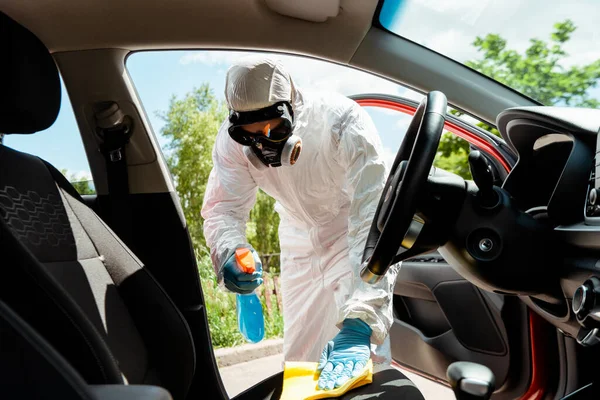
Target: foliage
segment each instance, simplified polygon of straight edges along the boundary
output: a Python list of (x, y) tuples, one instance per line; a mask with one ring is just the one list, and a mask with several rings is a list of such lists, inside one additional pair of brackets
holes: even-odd
[(210, 331), (213, 347), (217, 348), (222, 347), (231, 347), (242, 344), (245, 342), (237, 327), (236, 304), (235, 295), (227, 292), (219, 288), (213, 280), (202, 280), (202, 286)]
[(441, 138), (440, 142), (434, 163), (435, 166), (458, 175), (466, 179), (472, 179), (468, 161), (468, 157), (470, 149), (469, 144), (467, 141), (449, 132), (444, 132)]
[(93, 182), (91, 181), (76, 175), (76, 174), (69, 173), (67, 169), (62, 169), (60, 172), (64, 175), (80, 195), (90, 195), (97, 194), (92, 184)]
[(514, 50), (507, 48), (506, 40), (496, 34), (489, 34), (484, 37), (477, 37), (472, 44), (482, 53), (482, 59), (467, 62), (466, 65), (546, 105), (560, 105), (596, 108), (600, 106), (600, 101), (590, 98), (589, 89), (596, 86), (600, 77), (600, 59), (586, 65), (566, 67), (561, 64), (568, 55), (564, 49), (564, 45), (569, 41), (576, 28), (571, 20), (566, 20), (555, 24), (549, 43), (536, 38), (530, 39), (530, 45), (522, 55)]
[[(212, 166), (212, 151), (218, 130), (228, 114), (224, 102), (217, 100), (208, 84), (204, 84), (180, 98), (172, 97), (167, 111), (158, 115), (166, 122), (160, 133), (169, 141), (166, 147), (167, 160), (183, 210), (193, 244), (203, 289), (212, 340), (215, 347), (227, 347), (241, 344), (245, 341), (237, 329), (236, 304), (235, 295), (219, 288), (203, 233), (203, 221), (200, 215), (207, 183)], [(256, 203), (250, 213), (247, 232), (248, 240), (260, 254), (279, 253), (279, 242), (277, 232), (280, 218), (274, 211), (274, 199), (259, 190)], [(265, 318), (266, 337), (280, 337), (283, 333), (283, 322), (280, 310), (275, 305), (271, 318)], [(278, 271), (280, 266), (272, 264), (272, 271)]]
[(160, 133), (169, 141), (167, 148), (167, 162), (176, 185), (178, 194), (188, 226), (193, 243), (196, 249), (202, 249), (206, 247), (203, 231), (203, 225), (200, 215), (205, 191), (212, 165), (212, 151), (218, 129), (227, 115), (227, 109), (223, 103), (217, 100), (208, 84), (204, 84), (187, 94), (182, 98), (172, 97), (167, 112), (158, 114), (166, 122)]
[[(274, 210), (275, 200), (261, 190), (259, 190), (255, 205), (250, 213), (247, 232), (247, 237), (251, 245), (261, 254), (275, 254), (280, 252), (278, 233), (278, 228), (280, 220), (279, 215)], [(270, 271), (275, 272), (279, 272), (279, 264), (277, 259), (270, 263)]]
[(216, 275), (211, 260), (209, 251), (207, 247), (194, 247), (195, 255), (197, 262), (200, 278), (202, 282), (207, 282), (211, 281), (215, 285), (217, 282)]
[[(563, 46), (569, 41), (576, 28), (572, 21), (567, 20), (554, 24), (554, 30), (548, 43), (535, 38), (530, 40), (530, 45), (523, 54), (508, 48), (506, 40), (497, 34), (489, 34), (484, 37), (477, 37), (473, 44), (481, 54), (481, 59), (465, 62), (466, 65), (546, 105), (561, 105), (600, 108), (600, 101), (589, 97), (589, 89), (596, 87), (600, 78), (600, 59), (588, 65), (564, 67), (561, 62), (568, 56)], [(471, 179), (468, 163), (469, 144), (465, 141), (445, 133), (441, 140), (435, 164), (441, 168), (449, 170), (467, 179)], [(494, 128), (480, 121), (478, 126), (496, 135), (500, 133)], [(453, 109), (452, 114), (461, 115)]]
[[(265, 338), (279, 338), (283, 337), (283, 311), (278, 309), (276, 303), (273, 307), (272, 315), (269, 319), (265, 314)], [(263, 306), (263, 310), (266, 310), (266, 307), (264, 303), (264, 299), (261, 299)]]
[[(161, 132), (169, 142), (166, 148), (168, 154), (167, 161), (174, 179), (195, 248), (200, 252), (206, 251), (206, 244), (203, 233), (203, 223), (200, 213), (208, 179), (212, 166), (212, 151), (218, 131), (227, 114), (227, 108), (223, 101), (217, 100), (208, 84), (204, 84), (180, 98), (172, 97), (168, 111), (158, 115), (166, 122)], [(275, 200), (259, 190), (256, 203), (250, 214), (248, 226), (249, 241), (261, 255), (279, 252), (279, 245), (277, 233), (279, 218), (273, 211)]]

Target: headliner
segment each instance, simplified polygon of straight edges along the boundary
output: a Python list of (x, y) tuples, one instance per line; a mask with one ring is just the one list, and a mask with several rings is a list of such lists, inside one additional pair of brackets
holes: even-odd
[(321, 57), (344, 63), (348, 62), (370, 28), (377, 5), (377, 0), (340, 0), (341, 8), (339, 15), (322, 23), (314, 23), (279, 15), (268, 8), (262, 0), (109, 0), (100, 1), (84, 0), (3, 0), (0, 9), (38, 35), (51, 52), (112, 48), (132, 50), (188, 48), (236, 48), (276, 50)]

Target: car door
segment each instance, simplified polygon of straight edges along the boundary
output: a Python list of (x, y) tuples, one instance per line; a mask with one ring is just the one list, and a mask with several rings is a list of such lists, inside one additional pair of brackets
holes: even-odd
[[(394, 322), (390, 332), (393, 362), (399, 367), (446, 385), (446, 370), (449, 364), (455, 361), (470, 361), (486, 365), (494, 372), (499, 390), (493, 398), (541, 398), (547, 377), (542, 370), (548, 361), (547, 352), (541, 350), (547, 328), (537, 315), (528, 313), (527, 308), (518, 298), (484, 291), (479, 289), (463, 278), (435, 251), (403, 262), (394, 290)], [(414, 101), (393, 96), (367, 95), (350, 96), (367, 110), (374, 120), (383, 142), (400, 145), (405, 132), (397, 127), (406, 128), (418, 104)], [(445, 130), (470, 143), (468, 148), (482, 150), (492, 166), (497, 185), (501, 185), (516, 161), (514, 153), (501, 139), (452, 115), (447, 116)]]

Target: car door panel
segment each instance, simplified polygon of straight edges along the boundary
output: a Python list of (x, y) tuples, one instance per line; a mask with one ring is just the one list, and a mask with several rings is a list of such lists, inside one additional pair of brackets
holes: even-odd
[(473, 361), (484, 364), (491, 368), (499, 381), (505, 382), (509, 366), (509, 357), (507, 333), (501, 322), (501, 313), (504, 302), (503, 296), (494, 294), (482, 294), (478, 289), (455, 272), (440, 256), (436, 253), (404, 261), (398, 274), (394, 294), (394, 323), (390, 331), (393, 359), (413, 370), (421, 371), (438, 379), (445, 380), (446, 367), (455, 360)]

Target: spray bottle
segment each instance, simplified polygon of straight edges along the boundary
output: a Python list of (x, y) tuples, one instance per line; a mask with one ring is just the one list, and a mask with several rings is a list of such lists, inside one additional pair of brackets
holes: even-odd
[[(237, 311), (238, 327), (240, 332), (248, 342), (255, 343), (260, 342), (264, 337), (265, 330), (264, 325), (264, 319), (262, 306), (259, 298), (255, 292), (248, 294), (237, 294)], [(248, 249), (242, 248), (235, 251), (235, 257), (238, 264), (244, 272), (250, 274), (254, 273), (256, 269), (255, 262), (252, 252)]]

